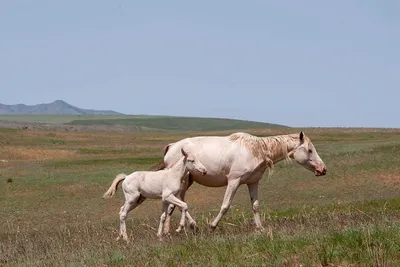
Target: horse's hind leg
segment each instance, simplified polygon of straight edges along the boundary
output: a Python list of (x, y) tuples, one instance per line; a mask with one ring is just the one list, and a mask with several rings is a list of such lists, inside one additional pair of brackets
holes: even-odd
[(119, 235), (116, 240), (120, 240), (121, 236), (128, 244), (128, 237), (126, 231), (126, 218), (128, 213), (135, 208), (145, 200), (145, 198), (142, 198), (139, 192), (132, 194), (126, 194), (125, 198), (125, 202), (123, 206), (121, 208), (119, 213), (120, 217), (120, 228)]
[(253, 214), (254, 218), (254, 222), (257, 230), (262, 231), (264, 231), (264, 229), (262, 225), (260, 216), (259, 207), (258, 192), (258, 188), (259, 182), (255, 182), (257, 183), (249, 184), (248, 185), (247, 184), (250, 197)]

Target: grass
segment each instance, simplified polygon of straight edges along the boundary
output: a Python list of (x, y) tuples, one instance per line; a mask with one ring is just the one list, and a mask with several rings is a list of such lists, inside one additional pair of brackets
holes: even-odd
[[(257, 266), (400, 266), (400, 137), (398, 129), (305, 129), (328, 167), (328, 174), (324, 177), (316, 177), (308, 171), (294, 164), (278, 163), (271, 178), (265, 176), (260, 183), (260, 199), (262, 222), (267, 231), (259, 233), (254, 231), (248, 193), (245, 186), (240, 187), (227, 214), (222, 220), (214, 233), (209, 232), (207, 225), (218, 213), (225, 188), (209, 188), (194, 184), (187, 193), (188, 208), (200, 227), (196, 235), (190, 231), (180, 234), (174, 232), (179, 220), (179, 211), (174, 213), (171, 224), (172, 238), (159, 243), (156, 234), (161, 208), (161, 201), (147, 200), (128, 215), (127, 226), (131, 244), (115, 242), (119, 225), (118, 212), (123, 199), (120, 188), (114, 198), (105, 200), (101, 198), (117, 173), (147, 169), (161, 159), (164, 145), (187, 136), (199, 135), (199, 132), (67, 132), (0, 129), (0, 244), (0, 266)], [(255, 135), (271, 135), (300, 131), (297, 129), (248, 129)], [(200, 132), (207, 136), (217, 132)], [(227, 134), (233, 130), (225, 130), (220, 134)]]
[(132, 128), (136, 130), (153, 131), (214, 131), (238, 129), (247, 129), (251, 128), (255, 129), (276, 128), (281, 128), (286, 126), (274, 124), (250, 121), (229, 119), (212, 118), (190, 117), (160, 116), (132, 115), (0, 115), (0, 120), (24, 123), (39, 123), (60, 124), (76, 126), (123, 126)]
[(0, 115), (0, 120), (20, 122), (33, 123), (52, 123), (56, 124), (63, 123), (68, 123), (72, 121), (79, 120), (94, 120), (98, 119), (103, 120), (108, 120), (126, 118), (131, 118), (135, 116), (123, 115), (21, 115), (17, 115)]
[(229, 119), (207, 118), (176, 117), (152, 117), (150, 118), (116, 119), (109, 120), (109, 119), (102, 120), (98, 119), (94, 120), (78, 120), (70, 122), (71, 125), (105, 125), (109, 126), (116, 125), (120, 125), (136, 127), (138, 129), (164, 130), (171, 131), (217, 131), (237, 129), (246, 129), (251, 128), (256, 129), (284, 127), (282, 125), (270, 124), (266, 123)]

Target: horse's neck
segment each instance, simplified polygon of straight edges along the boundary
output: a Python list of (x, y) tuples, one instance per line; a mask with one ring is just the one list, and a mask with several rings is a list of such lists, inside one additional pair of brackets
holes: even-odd
[(175, 177), (178, 177), (183, 176), (183, 175), (186, 171), (186, 166), (184, 162), (184, 157), (182, 157), (174, 164), (170, 170), (171, 170), (178, 175)]
[(262, 138), (264, 142), (263, 148), (265, 152), (264, 154), (265, 154), (268, 159), (272, 160), (274, 164), (288, 157), (289, 153), (297, 146), (298, 140), (297, 135), (291, 134), (287, 135), (283, 135), (264, 137)]

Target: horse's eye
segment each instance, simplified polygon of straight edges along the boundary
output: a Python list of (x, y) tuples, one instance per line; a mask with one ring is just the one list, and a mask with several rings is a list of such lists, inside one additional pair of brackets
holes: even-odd
[(310, 148), (308, 151), (311, 155), (312, 151)]

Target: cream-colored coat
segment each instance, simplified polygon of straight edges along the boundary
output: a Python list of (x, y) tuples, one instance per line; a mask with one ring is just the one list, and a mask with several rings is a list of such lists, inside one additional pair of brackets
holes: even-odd
[(177, 232), (181, 231), (185, 224), (185, 217), (188, 216), (193, 221), (189, 214), (187, 214), (188, 207), (185, 202), (177, 198), (182, 188), (182, 182), (187, 176), (188, 172), (194, 174), (204, 175), (206, 171), (205, 167), (190, 153), (186, 153), (182, 147), (180, 150), (180, 158), (168, 169), (156, 171), (136, 171), (128, 175), (122, 173), (117, 175), (107, 192), (104, 193), (103, 198), (108, 198), (113, 196), (117, 189), (118, 185), (122, 180), (122, 189), (124, 194), (125, 202), (120, 211), (120, 229), (117, 241), (121, 237), (128, 242), (128, 237), (126, 231), (126, 218), (128, 213), (142, 203), (146, 198), (157, 199), (162, 199), (163, 207), (163, 212), (160, 218), (160, 223), (157, 235), (161, 240), (162, 236), (162, 232), (168, 208), (168, 204), (177, 205), (182, 209), (182, 214), (179, 229), (178, 227)]

